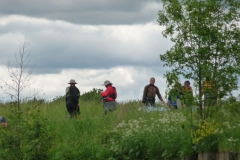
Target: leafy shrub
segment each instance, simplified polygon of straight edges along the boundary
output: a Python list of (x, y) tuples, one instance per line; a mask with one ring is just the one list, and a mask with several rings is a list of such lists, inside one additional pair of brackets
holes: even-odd
[(215, 152), (218, 150), (218, 146), (217, 135), (216, 131), (220, 124), (213, 120), (204, 120), (199, 122), (198, 127), (196, 130), (192, 130), (191, 132), (193, 144), (194, 145), (197, 147), (197, 151), (200, 152)]
[(52, 138), (53, 132), (50, 132), (48, 122), (48, 120), (42, 117), (39, 110), (30, 110), (27, 112), (23, 112), (19, 111), (12, 113), (8, 115), (9, 124), (7, 128), (1, 128), (0, 135), (0, 157), (1, 157), (7, 160), (10, 159), (34, 159), (43, 160), (48, 159), (48, 152), (52, 145)]
[(93, 88), (91, 91), (84, 93), (80, 96), (80, 100), (87, 101), (99, 101), (99, 103), (102, 99), (101, 95), (99, 94), (104, 90), (100, 89)]
[[(189, 139), (189, 134), (186, 134), (188, 131), (182, 128), (182, 124), (188, 124), (182, 113), (175, 112), (171, 112), (167, 113), (163, 113), (153, 118), (147, 119), (140, 118), (137, 120), (130, 120), (126, 122), (119, 123), (112, 132), (114, 132), (122, 135), (117, 137), (113, 137), (110, 141), (110, 149), (113, 153), (115, 158), (120, 159), (120, 157), (125, 157), (122, 159), (174, 159), (180, 156), (182, 147), (180, 142), (184, 140), (185, 141)], [(187, 155), (184, 152), (181, 156)]]

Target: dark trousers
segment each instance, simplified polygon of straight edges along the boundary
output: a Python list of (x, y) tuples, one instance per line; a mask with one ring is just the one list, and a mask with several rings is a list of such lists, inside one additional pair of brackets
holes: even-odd
[(73, 118), (77, 116), (77, 114), (80, 114), (80, 110), (78, 106), (76, 105), (78, 104), (71, 103), (67, 103), (66, 107), (68, 112), (70, 116), (70, 118)]
[(155, 106), (155, 98), (147, 97), (146, 96), (145, 101), (147, 103), (144, 103), (148, 106)]
[(109, 102), (104, 102), (104, 114), (107, 114), (107, 111), (111, 111), (116, 110), (116, 102), (114, 101), (107, 101)]

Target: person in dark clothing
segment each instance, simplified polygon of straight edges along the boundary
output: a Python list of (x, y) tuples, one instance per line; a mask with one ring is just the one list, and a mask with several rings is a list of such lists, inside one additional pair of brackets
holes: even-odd
[(152, 106), (155, 106), (155, 95), (157, 95), (159, 99), (160, 99), (162, 103), (164, 103), (163, 99), (159, 91), (158, 87), (154, 85), (155, 81), (155, 79), (156, 78), (152, 77), (150, 79), (150, 84), (145, 86), (144, 88), (142, 100), (142, 103), (146, 105), (149, 104)]
[(2, 125), (6, 127), (7, 127), (7, 122), (5, 117), (1, 116), (0, 117), (0, 127)]
[(80, 114), (80, 108), (79, 108), (80, 106), (79, 101), (80, 93), (79, 89), (74, 85), (77, 84), (74, 79), (71, 79), (69, 83), (67, 83), (71, 85), (66, 88), (66, 106), (67, 110), (70, 115), (71, 119), (72, 118), (77, 116), (77, 114)]

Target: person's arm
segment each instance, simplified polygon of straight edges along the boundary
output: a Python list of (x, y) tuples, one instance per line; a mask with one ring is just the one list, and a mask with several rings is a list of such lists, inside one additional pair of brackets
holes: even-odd
[(114, 101), (114, 100), (111, 96), (110, 98), (110, 94), (114, 93), (113, 92), (113, 87), (108, 86), (106, 90), (103, 92), (101, 92), (101, 96), (103, 97), (104, 102), (110, 101)]
[(76, 104), (79, 104), (79, 101), (80, 93), (77, 87), (73, 86), (75, 87), (71, 87), (72, 91), (73, 99)]
[(170, 104), (171, 98), (171, 96), (169, 92), (167, 100), (167, 104)]
[(105, 91), (103, 92), (101, 92), (101, 96), (106, 97), (111, 93), (112, 93), (111, 90), (112, 87), (107, 87)]
[(67, 93), (69, 92), (70, 87), (69, 86), (67, 87), (65, 93), (66, 91), (65, 96), (65, 101), (67, 104), (68, 97)]
[(145, 99), (147, 96), (147, 88), (149, 87), (145, 86), (144, 89), (142, 99), (142, 103), (145, 103)]
[(163, 103), (164, 103), (163, 99), (160, 93), (158, 88), (156, 86), (156, 93), (158, 97), (161, 101)]
[(79, 100), (80, 96), (80, 92), (78, 88), (77, 89), (77, 93), (78, 105), (76, 106), (80, 107), (80, 103)]

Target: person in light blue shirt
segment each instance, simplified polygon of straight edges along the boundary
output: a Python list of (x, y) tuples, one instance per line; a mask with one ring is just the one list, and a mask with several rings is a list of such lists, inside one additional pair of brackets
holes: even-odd
[(182, 94), (181, 89), (181, 85), (180, 83), (176, 83), (170, 91), (169, 90), (168, 97), (168, 103), (170, 107), (175, 107), (173, 108), (178, 109), (179, 105), (182, 105), (178, 103), (180, 103), (180, 98)]

